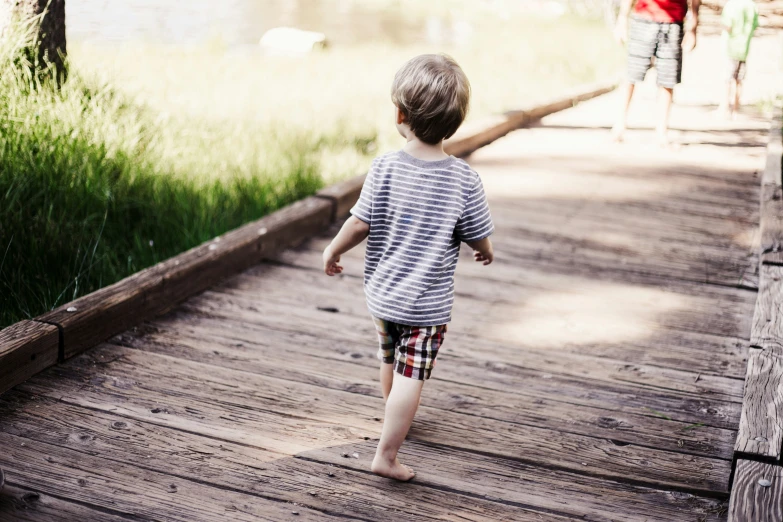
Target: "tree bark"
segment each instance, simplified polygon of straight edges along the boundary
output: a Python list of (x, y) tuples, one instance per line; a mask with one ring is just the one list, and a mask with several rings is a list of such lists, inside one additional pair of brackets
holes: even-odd
[(0, 0), (0, 10), (3, 14), (0, 18), (0, 25), (8, 24), (14, 16), (25, 18), (38, 16), (45, 12), (40, 24), (37, 41), (31, 57), (36, 68), (44, 70), (51, 65), (54, 73), (58, 79), (64, 79), (66, 72), (64, 62), (66, 54), (65, 9), (65, 0)]

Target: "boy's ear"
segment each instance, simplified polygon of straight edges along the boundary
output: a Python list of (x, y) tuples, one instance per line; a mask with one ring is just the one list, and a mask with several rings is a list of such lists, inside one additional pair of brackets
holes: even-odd
[(407, 123), (407, 119), (405, 115), (399, 107), (396, 107), (396, 120), (397, 124), (402, 124)]

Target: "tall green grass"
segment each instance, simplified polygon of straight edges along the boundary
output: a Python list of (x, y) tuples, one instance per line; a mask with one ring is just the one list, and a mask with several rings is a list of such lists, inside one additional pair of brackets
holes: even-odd
[[(25, 52), (35, 27), (21, 23), (14, 37), (5, 38), (0, 47), (0, 327), (39, 314), (106, 285), (314, 192), (322, 183), (318, 169), (320, 149), (344, 142), (340, 137), (269, 130), (258, 137), (260, 150), (251, 157), (233, 158), (229, 151), (214, 149), (229, 146), (223, 127), (195, 121), (175, 120), (133, 103), (111, 86), (70, 70), (68, 81), (59, 88), (41, 79), (24, 66)], [(200, 141), (177, 140), (195, 126), (199, 126)], [(360, 149), (369, 141), (357, 140)], [(217, 147), (209, 147), (212, 136)]]

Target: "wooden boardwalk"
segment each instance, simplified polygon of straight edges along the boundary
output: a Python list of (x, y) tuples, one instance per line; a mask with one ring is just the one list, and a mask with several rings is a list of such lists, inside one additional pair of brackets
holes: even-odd
[(0, 397), (0, 465), (7, 473), (6, 496), (0, 496), (0, 520), (367, 520), (546, 520), (701, 521), (726, 519), (729, 475), (742, 399), (750, 325), (756, 298), (759, 189), (767, 122), (750, 116), (729, 123), (717, 122), (704, 105), (680, 105), (675, 112), (678, 148), (666, 152), (654, 146), (651, 130), (633, 130), (624, 145), (609, 144), (606, 132), (617, 101), (611, 94), (545, 119), (541, 126), (515, 132), (473, 155), (471, 162), (485, 180), (496, 224), (496, 263), (487, 268), (470, 263), (467, 251), (459, 268), (454, 320), (401, 457), (419, 472), (413, 484), (398, 484), (373, 476), (368, 468), (380, 431), (383, 407), (378, 388), (374, 330), (363, 303), (361, 250), (346, 256), (346, 276), (328, 280), (320, 271), (320, 253), (329, 237), (318, 237), (191, 299), (166, 316), (145, 323), (35, 377)]

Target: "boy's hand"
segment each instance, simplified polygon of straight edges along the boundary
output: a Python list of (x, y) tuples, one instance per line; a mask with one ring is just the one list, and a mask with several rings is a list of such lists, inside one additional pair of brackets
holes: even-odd
[(343, 267), (338, 264), (341, 256), (332, 254), (331, 245), (325, 249), (323, 254), (324, 270), (325, 274), (329, 276), (333, 276), (339, 274), (343, 272)]
[(479, 250), (474, 251), (474, 260), (477, 262), (482, 262), (484, 266), (491, 264), (494, 259), (494, 254), (491, 245), (488, 250), (482, 251), (477, 251)]

